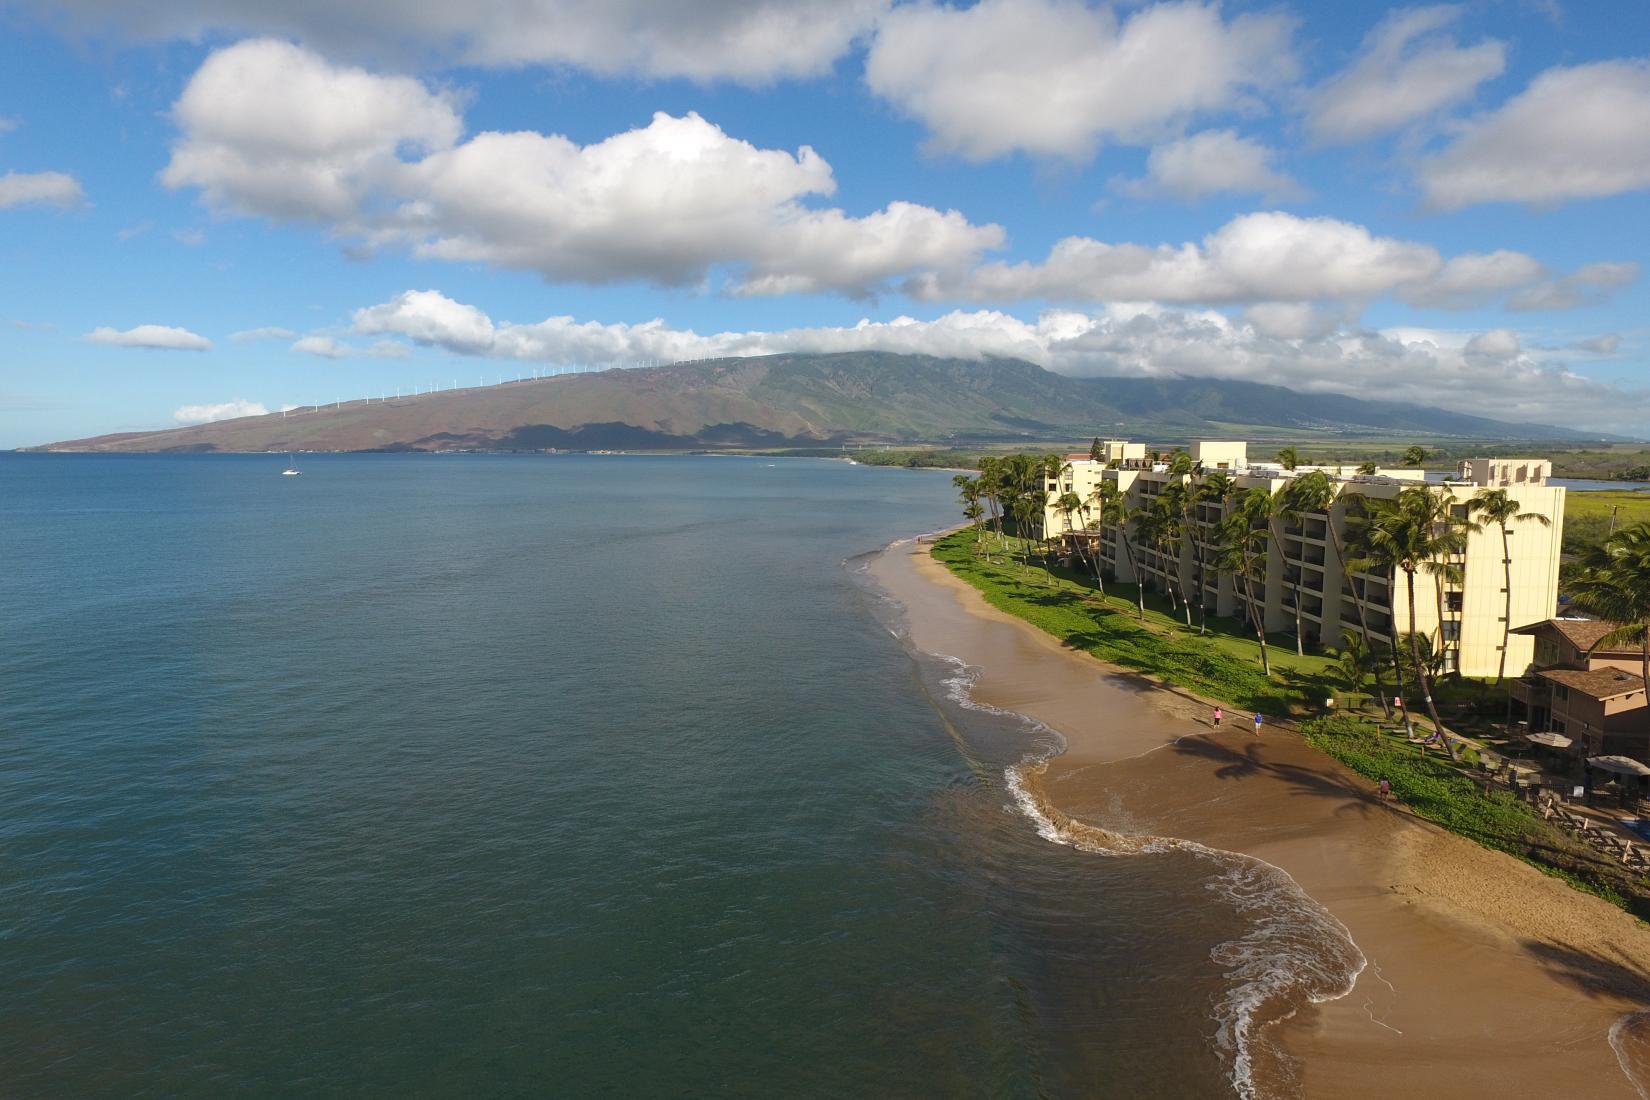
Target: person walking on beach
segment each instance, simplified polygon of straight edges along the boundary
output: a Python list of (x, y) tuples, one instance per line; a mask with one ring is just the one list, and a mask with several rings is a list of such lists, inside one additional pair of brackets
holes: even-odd
[(1213, 726), (1217, 729), (1221, 727), (1223, 718), (1223, 710), (1218, 706), (1213, 710)]
[(1263, 717), (1261, 713), (1257, 711), (1253, 717), (1254, 732), (1256, 737), (1259, 737), (1263, 721)]

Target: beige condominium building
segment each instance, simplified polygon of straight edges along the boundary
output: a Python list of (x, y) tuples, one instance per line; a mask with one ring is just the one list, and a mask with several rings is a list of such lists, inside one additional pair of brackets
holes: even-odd
[[(1523, 512), (1547, 517), (1549, 524), (1527, 518), (1509, 524), (1512, 573), (1512, 623), (1515, 627), (1552, 616), (1556, 603), (1565, 489), (1547, 484), (1552, 464), (1542, 459), (1482, 459), (1463, 462), (1454, 478), (1432, 483), (1417, 468), (1381, 469), (1366, 475), (1353, 466), (1300, 466), (1291, 471), (1276, 463), (1250, 461), (1246, 442), (1198, 442), (1188, 448), (1195, 472), (1177, 475), (1136, 442), (1103, 442), (1098, 459), (1071, 455), (1059, 477), (1048, 479), (1047, 531), (1060, 536), (1086, 530), (1108, 575), (1132, 584), (1138, 575), (1159, 591), (1170, 585), (1213, 614), (1248, 619), (1243, 584), (1211, 567), (1214, 530), (1228, 504), (1196, 503), (1187, 537), (1163, 553), (1142, 541), (1135, 523), (1128, 527), (1132, 557), (1122, 549), (1122, 532), (1099, 523), (1101, 485), (1112, 484), (1134, 510), (1148, 507), (1167, 485), (1179, 480), (1194, 488), (1217, 469), (1232, 478), (1239, 493), (1257, 487), (1275, 494), (1296, 477), (1317, 469), (1329, 477), (1336, 497), (1327, 511), (1307, 512), (1294, 522), (1279, 519), (1276, 530), (1283, 553), (1268, 539), (1264, 577), (1253, 581), (1254, 596), (1268, 634), (1294, 635), (1297, 583), (1303, 639), (1307, 645), (1340, 646), (1343, 628), (1359, 627), (1353, 584), (1360, 586), (1370, 630), (1383, 639), (1412, 630), (1434, 639), (1446, 669), (1472, 676), (1496, 675), (1506, 631), (1506, 588), (1500, 527), (1490, 523), (1468, 537), (1465, 552), (1456, 559), (1458, 579), (1441, 584), (1425, 572), (1415, 578), (1415, 622), (1410, 624), (1403, 573), (1394, 578), (1344, 570), (1335, 542), (1345, 546), (1346, 504), (1351, 497), (1390, 498), (1418, 484), (1449, 496), (1460, 515), (1481, 488), (1505, 488)], [(1514, 634), (1505, 665), (1510, 676), (1522, 673), (1533, 657), (1533, 639)], [(1057, 503), (1069, 491), (1086, 502), (1086, 508), (1068, 516)]]

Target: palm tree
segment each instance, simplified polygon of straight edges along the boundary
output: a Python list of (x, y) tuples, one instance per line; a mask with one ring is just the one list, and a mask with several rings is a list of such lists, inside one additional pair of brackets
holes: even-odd
[[(1087, 512), (1087, 507), (1082, 498), (1075, 491), (1066, 490), (1056, 500), (1054, 506), (1062, 515), (1065, 521), (1065, 531), (1070, 534), (1078, 529), (1074, 521), (1074, 516)], [(1073, 553), (1081, 563), (1086, 557), (1085, 540), (1072, 539)]]
[(1297, 656), (1304, 656), (1303, 631), (1301, 608), (1300, 570), (1288, 561), (1277, 527), (1278, 521), (1287, 516), (1287, 496), (1289, 485), (1280, 486), (1276, 494), (1267, 493), (1264, 489), (1251, 489), (1244, 495), (1243, 506), (1249, 513), (1251, 519), (1261, 524), (1268, 534), (1289, 582), (1292, 596)]
[[(1484, 520), (1499, 527), (1503, 545), (1503, 552), (1505, 608), (1503, 620), (1503, 639), (1495, 684), (1498, 688), (1503, 682), (1510, 639), (1512, 600), (1512, 577), (1510, 547), (1510, 528), (1513, 523), (1533, 520), (1545, 527), (1550, 525), (1550, 520), (1544, 513), (1520, 512), (1520, 502), (1510, 497), (1505, 489), (1486, 489), (1479, 491), (1469, 502), (1469, 510), (1477, 512)], [(1511, 706), (1511, 698), (1509, 693), (1509, 715)]]
[(1426, 461), (1427, 453), (1421, 445), (1410, 445), (1403, 453), (1403, 463), (1407, 466), (1420, 466)]
[(1285, 470), (1292, 471), (1296, 469), (1299, 463), (1298, 449), (1293, 446), (1286, 446), (1277, 453), (1277, 460)]
[(1370, 545), (1378, 560), (1390, 563), (1405, 574), (1410, 629), (1409, 644), (1417, 678), (1431, 719), (1453, 761), (1460, 757), (1438, 714), (1426, 665), (1421, 654), (1416, 630), (1415, 577), (1419, 571), (1435, 575), (1450, 568), (1448, 560), (1464, 551), (1468, 533), (1478, 525), (1453, 513), (1453, 497), (1419, 486), (1402, 490), (1395, 500), (1376, 502), (1368, 534)]
[[(1325, 516), (1327, 534), (1345, 584), (1350, 591), (1358, 618), (1358, 632), (1363, 651), (1373, 659), (1376, 651), (1369, 627), (1363, 582), (1355, 576), (1356, 564), (1349, 562), (1342, 534), (1330, 515), (1337, 496), (1334, 484), (1323, 471), (1311, 471), (1293, 480), (1289, 488), (1289, 509), (1296, 517), (1308, 513), (1321, 513)], [(1390, 718), (1391, 710), (1381, 678), (1380, 663), (1373, 660), (1372, 667), (1383, 712)], [(1346, 493), (1344, 508), (1351, 513), (1364, 498), (1360, 494)]]
[(974, 525), (976, 533), (976, 552), (983, 541), (983, 528), (981, 522), (983, 510), (980, 504), (981, 488), (979, 480), (966, 474), (956, 474), (952, 480), (959, 493), (959, 498), (964, 506), (963, 513)]
[(1378, 464), (1372, 460), (1358, 465), (1356, 471), (1359, 475), (1375, 475), (1378, 471)]
[[(1164, 516), (1158, 501), (1154, 499), (1150, 504), (1137, 510), (1135, 524), (1136, 532), (1145, 550), (1148, 563), (1159, 561), (1164, 537)], [(1165, 585), (1159, 585), (1154, 577), (1154, 587), (1161, 587), (1168, 599), (1171, 614), (1175, 611), (1174, 598)]]
[(1650, 521), (1642, 521), (1616, 530), (1585, 559), (1581, 577), (1570, 585), (1574, 602), (1583, 609), (1622, 624), (1597, 642), (1594, 647), (1637, 641), (1641, 649), (1641, 674), (1646, 685), (1650, 685)]
[(1003, 464), (1000, 459), (994, 456), (986, 456), (981, 458), (979, 465), (980, 472), (978, 477), (981, 493), (987, 504), (990, 515), (990, 520), (995, 522), (999, 546), (1003, 545), (1004, 534), (1003, 525), (1002, 489), (1004, 474)]
[[(1397, 566), (1382, 555), (1371, 542), (1374, 519), (1372, 501), (1358, 493), (1345, 499), (1346, 556), (1344, 569), (1353, 581), (1354, 598), (1358, 602), (1360, 613), (1366, 613), (1368, 604), (1367, 582), (1355, 577), (1359, 573), (1370, 574), (1379, 571), (1387, 589), (1389, 623), (1384, 649), (1384, 658), (1389, 661), (1394, 675), (1397, 695), (1401, 705), (1408, 694), (1407, 680), (1400, 655), (1401, 649), (1395, 625), (1395, 611), (1392, 605), (1396, 586)], [(1414, 738), (1414, 726), (1409, 710), (1404, 705), (1402, 715), (1408, 735)], [(1383, 688), (1382, 703), (1387, 715), (1391, 715), (1390, 705), (1386, 701)]]
[[(1193, 546), (1198, 575), (1197, 582), (1200, 598), (1200, 634), (1206, 634), (1208, 613), (1205, 571), (1210, 566), (1214, 567), (1218, 591), (1220, 578), (1224, 573), (1217, 558), (1213, 561), (1205, 547), (1205, 527), (1201, 522), (1193, 525)], [(1225, 471), (1217, 470), (1205, 476), (1193, 495), (1193, 503), (1217, 506), (1222, 517), (1236, 490), (1235, 482)], [(1218, 537), (1218, 519), (1213, 533)]]
[(1376, 663), (1365, 641), (1358, 632), (1349, 628), (1342, 631), (1342, 646), (1335, 663), (1336, 669), (1351, 694), (1358, 694)]
[(1190, 601), (1186, 591), (1184, 572), (1181, 565), (1181, 557), (1188, 529), (1187, 522), (1191, 492), (1184, 482), (1176, 481), (1165, 485), (1155, 503), (1158, 514), (1159, 561), (1166, 572), (1172, 577), (1173, 585), (1178, 591), (1185, 622), (1188, 629), (1192, 626)]
[(1269, 505), (1254, 503), (1262, 498), (1270, 499), (1264, 488), (1253, 488), (1238, 499), (1238, 506), (1225, 515), (1218, 526), (1215, 558), (1220, 569), (1236, 578), (1243, 591), (1244, 603), (1250, 623), (1256, 633), (1264, 674), (1271, 676), (1263, 612), (1254, 596), (1254, 581), (1258, 572), (1264, 575), (1267, 539), (1263, 518), (1257, 518), (1256, 513), (1269, 512)]
[(1100, 516), (1102, 525), (1116, 528), (1118, 540), (1123, 549), (1136, 580), (1138, 613), (1140, 618), (1144, 619), (1144, 589), (1143, 580), (1136, 564), (1128, 525), (1136, 519), (1136, 511), (1129, 506), (1125, 494), (1121, 492), (1115, 482), (1102, 482), (1098, 490), (1100, 501)]

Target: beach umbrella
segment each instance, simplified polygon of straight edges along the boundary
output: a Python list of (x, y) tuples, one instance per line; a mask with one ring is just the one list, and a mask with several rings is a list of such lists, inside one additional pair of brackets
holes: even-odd
[(1591, 757), (1586, 763), (1591, 768), (1620, 775), (1643, 776), (1650, 776), (1650, 767), (1639, 761), (1624, 756), (1611, 755)]
[(1533, 743), (1557, 749), (1569, 748), (1573, 743), (1571, 738), (1554, 732), (1538, 732), (1527, 736), (1527, 740)]

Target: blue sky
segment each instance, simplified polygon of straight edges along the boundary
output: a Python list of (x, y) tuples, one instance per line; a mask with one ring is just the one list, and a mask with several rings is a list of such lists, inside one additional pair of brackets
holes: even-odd
[(0, 447), (144, 428), (440, 383), (713, 355), (876, 347), (954, 355), (1017, 354), (1070, 374), (1223, 376), (1435, 404), (1505, 418), (1649, 435), (1644, 225), (1650, 224), (1650, 19), (1641, 3), (1488, 0), (1445, 6), (987, 0), (978, 4), (732, 0), (659, 6), (642, 0), (335, 4), (223, 0), (0, 2)]

